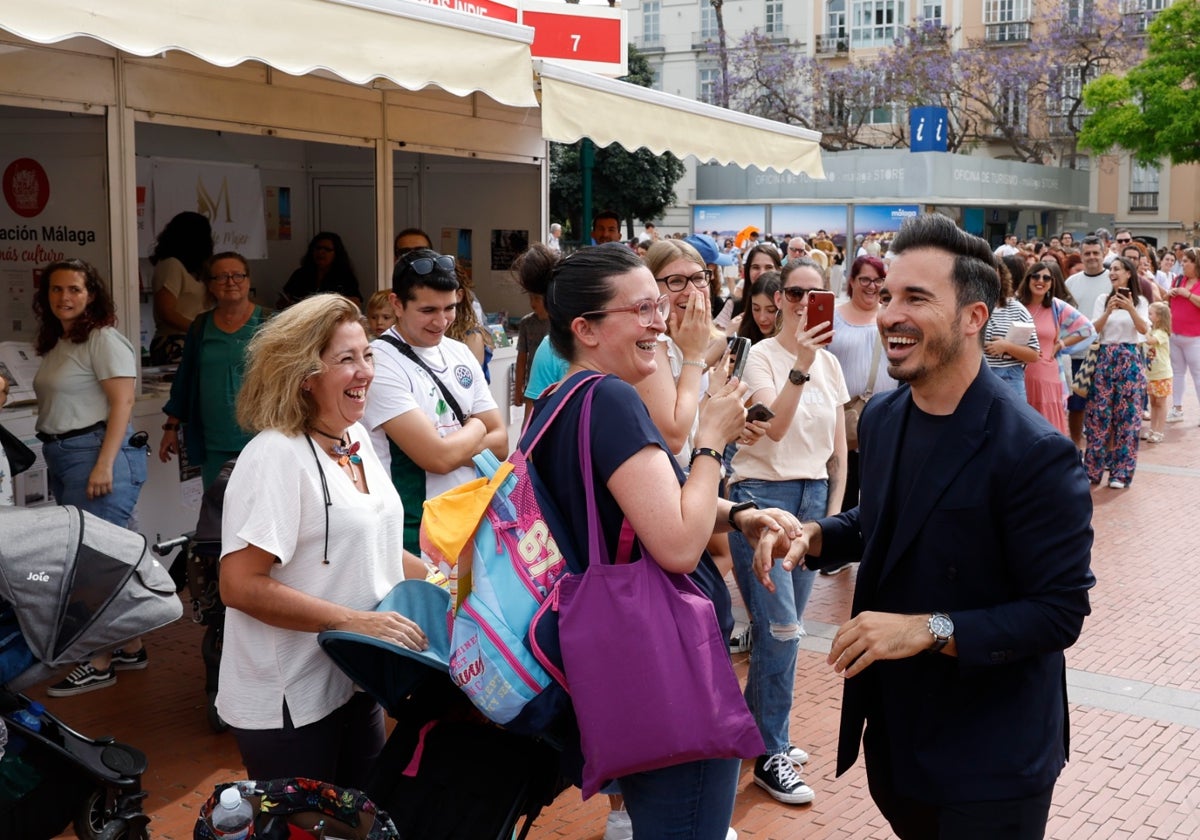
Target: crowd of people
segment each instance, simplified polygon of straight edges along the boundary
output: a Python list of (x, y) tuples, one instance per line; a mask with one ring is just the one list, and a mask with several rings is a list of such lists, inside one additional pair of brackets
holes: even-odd
[[(547, 492), (564, 505), (569, 542), (597, 526), (615, 551), (625, 530), (666, 571), (690, 577), (712, 604), (721, 633), (732, 634), (731, 587), (747, 608), (750, 663), (743, 697), (764, 744), (751, 778), (780, 804), (805, 805), (817, 796), (802, 776), (808, 744), (790, 725), (805, 607), (816, 578), (858, 566), (852, 614), (837, 631), (828, 662), (845, 680), (837, 771), (842, 774), (863, 750), (872, 796), (900, 837), (1041, 836), (1068, 741), (1063, 658), (1089, 611), (1092, 483), (1123, 491), (1134, 481), (1139, 446), (1166, 441), (1167, 424), (1180, 421), (1187, 372), (1200, 387), (1200, 253), (1181, 246), (1160, 255), (1122, 230), (992, 247), (940, 215), (920, 215), (891, 237), (864, 237), (849, 256), (825, 234), (745, 244), (701, 234), (660, 237), (651, 224), (633, 243), (621, 242), (619, 215), (598, 213), (589, 245), (567, 254), (558, 231), (520, 256), (512, 272), (531, 302), (517, 334), (516, 392), (534, 416), (558, 389), (596, 374), (591, 475), (578, 470), (580, 406), (568, 405), (532, 457)], [(317, 233), (273, 313), (250, 298), (250, 264), (236, 252), (213, 253), (192, 213), (178, 216), (160, 238), (155, 261), (156, 354), (178, 362), (157, 453), (164, 462), (185, 449), (209, 486), (225, 462), (237, 458), (226, 493), (220, 588), (228, 613), (217, 710), (233, 731), (251, 777), (306, 776), (361, 786), (386, 739), (382, 711), (319, 651), (317, 631), (348, 628), (420, 651), (428, 638), (411, 618), (374, 609), (396, 582), (432, 574), (417, 539), (424, 501), (474, 478), (474, 455), (508, 456), (509, 432), (487, 382), (490, 342), (465, 273), (418, 228), (399, 233), (389, 287), (364, 298), (336, 234)], [(84, 262), (48, 265), (34, 305), (39, 321), (38, 428), (55, 499), (126, 525), (145, 479), (148, 445), (130, 427), (137, 365), (98, 273)], [(606, 836), (729, 838), (740, 762), (716, 755), (610, 781)], [(146, 648), (136, 639), (77, 667), (48, 692), (58, 697), (111, 686), (119, 669), (146, 667)], [(841, 292), (831, 323), (809, 324), (812, 295)], [(749, 343), (744, 370), (731, 377), (731, 345)], [(588, 489), (596, 496), (598, 526), (581, 503)]]

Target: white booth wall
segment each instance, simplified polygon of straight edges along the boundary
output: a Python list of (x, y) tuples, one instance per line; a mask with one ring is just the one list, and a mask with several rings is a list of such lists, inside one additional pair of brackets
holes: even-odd
[[(268, 257), (252, 264), (257, 300), (269, 306), (299, 260), (313, 231), (329, 227), (348, 240), (364, 295), (389, 283), (391, 236), (405, 226), (422, 226), (438, 242), (442, 228), (471, 229), (476, 292), (486, 310), (518, 315), (529, 310), (524, 296), (508, 280), (507, 268), (491, 269), (491, 230), (525, 230), (537, 242), (545, 212), (545, 161), (538, 121), (528, 110), (498, 105), (480, 94), (459, 98), (434, 89), (412, 92), (279, 74), (252, 62), (225, 70), (178, 53), (141, 60), (82, 39), (47, 48), (1, 37), (0, 72), (0, 150), (19, 152), (17, 145), (39, 149), (81, 146), (74, 133), (84, 133), (89, 156), (98, 157), (94, 181), (72, 185), (94, 214), (98, 250), (87, 254), (113, 282), (120, 328), (135, 341), (149, 297), (139, 292), (139, 273), (149, 266), (136, 255), (135, 159), (155, 157), (250, 164), (259, 167), (263, 185), (291, 186), (292, 239), (269, 242)], [(150, 474), (135, 514), (135, 527), (153, 541), (194, 528), (199, 499), (198, 482), (180, 483), (177, 463), (161, 464), (157, 457), (164, 394), (140, 392), (133, 424), (151, 434)], [(35, 409), (29, 405), (5, 408), (0, 420), (34, 447)], [(507, 371), (515, 351), (502, 347), (493, 361), (493, 392), (507, 418)], [(386, 207), (374, 186), (379, 169), (393, 176), (394, 207)], [(45, 501), (37, 466), (29, 475), (24, 502)], [(26, 338), (0, 319), (0, 341)], [(391, 210), (394, 226), (386, 231), (383, 212)], [(336, 223), (326, 216), (322, 207), (336, 207)], [(381, 148), (391, 157), (381, 165)]]

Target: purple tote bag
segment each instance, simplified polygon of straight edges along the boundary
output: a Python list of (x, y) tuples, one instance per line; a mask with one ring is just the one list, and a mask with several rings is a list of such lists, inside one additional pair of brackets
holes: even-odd
[(667, 573), (646, 553), (639, 562), (628, 562), (634, 534), (626, 520), (616, 562), (611, 564), (598, 519), (592, 477), (590, 434), (591, 392), (583, 408), (580, 429), (580, 448), (589, 519), (589, 566), (583, 574), (567, 576), (558, 583), (559, 630), (566, 681), (579, 725), (584, 759), (582, 797), (588, 799), (608, 781), (625, 775), (710, 758), (753, 758), (764, 754), (765, 745), (742, 695), (712, 603), (686, 575)]

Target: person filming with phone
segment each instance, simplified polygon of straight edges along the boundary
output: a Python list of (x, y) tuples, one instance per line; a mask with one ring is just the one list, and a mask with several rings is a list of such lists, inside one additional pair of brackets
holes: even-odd
[[(761, 507), (778, 507), (806, 521), (840, 512), (846, 477), (846, 444), (843, 407), (849, 397), (839, 362), (825, 347), (832, 338), (833, 297), (821, 266), (805, 256), (790, 261), (781, 273), (781, 288), (774, 297), (782, 319), (779, 333), (752, 346), (743, 376), (750, 404), (762, 403), (774, 413), (763, 438), (750, 446), (741, 446), (733, 458), (730, 497), (735, 506), (752, 502)], [(768, 751), (755, 762), (754, 781), (774, 798), (789, 805), (813, 802), (814, 793), (796, 771), (808, 758), (806, 751), (791, 742), (789, 727), (798, 647), (803, 630), (803, 614), (816, 574), (799, 568), (787, 570), (777, 563), (770, 573), (771, 587), (760, 586), (754, 575), (752, 546), (741, 534), (730, 534), (735, 574), (751, 617), (753, 649), (745, 694)]]
[(1093, 323), (1099, 343), (1094, 377), (1085, 415), (1086, 446), (1084, 464), (1091, 484), (1100, 484), (1107, 469), (1109, 476), (1109, 487), (1122, 490), (1130, 484), (1136, 467), (1142, 418), (1141, 409), (1145, 399), (1147, 384), (1144, 367), (1138, 345), (1149, 332), (1149, 302), (1141, 295), (1137, 278), (1137, 265), (1130, 257), (1115, 257), (1108, 269), (1112, 292), (1098, 298), (1095, 305)]

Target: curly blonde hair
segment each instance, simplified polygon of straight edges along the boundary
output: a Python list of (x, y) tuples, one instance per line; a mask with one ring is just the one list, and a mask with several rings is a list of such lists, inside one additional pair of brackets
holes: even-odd
[(256, 333), (247, 346), (247, 362), (242, 386), (237, 399), (237, 421), (243, 429), (255, 433), (269, 429), (293, 436), (304, 432), (316, 411), (311, 398), (301, 387), (307, 378), (324, 370), (321, 354), (328, 346), (335, 331), (344, 323), (362, 324), (362, 314), (354, 301), (337, 294), (319, 294), (304, 299), (277, 315)]

